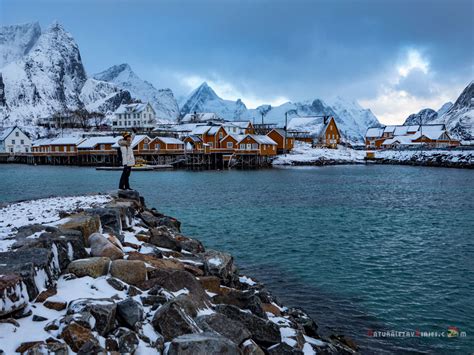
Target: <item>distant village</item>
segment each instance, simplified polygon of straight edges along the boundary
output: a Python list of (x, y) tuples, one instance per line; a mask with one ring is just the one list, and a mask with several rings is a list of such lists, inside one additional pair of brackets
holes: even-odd
[[(88, 122), (88, 127), (95, 127), (86, 131), (83, 120), (94, 120), (94, 118), (80, 116), (82, 120), (55, 116), (42, 120), (38, 123), (49, 130), (54, 129), (58, 132), (65, 129), (76, 133), (54, 138), (41, 138), (33, 141), (21, 127), (10, 127), (0, 130), (0, 161), (34, 164), (102, 166), (119, 166), (117, 150), (121, 132), (133, 130), (137, 132), (132, 143), (135, 154), (141, 164), (217, 168), (240, 167), (258, 167), (270, 165), (275, 155), (291, 153), (297, 141), (310, 144), (315, 148), (329, 148), (336, 149), (345, 142), (333, 116), (318, 116), (313, 119), (320, 124), (310, 132), (292, 130), (269, 123), (256, 124), (249, 121), (227, 121), (213, 113), (195, 112), (184, 116), (176, 123), (163, 122), (158, 119), (152, 105), (147, 103), (120, 104), (108, 126), (99, 121)], [(422, 125), (374, 127), (368, 129), (365, 138), (365, 147), (352, 147), (369, 151), (384, 149), (414, 149), (418, 147), (435, 148), (459, 147), (460, 142), (450, 137), (443, 123), (433, 125)]]

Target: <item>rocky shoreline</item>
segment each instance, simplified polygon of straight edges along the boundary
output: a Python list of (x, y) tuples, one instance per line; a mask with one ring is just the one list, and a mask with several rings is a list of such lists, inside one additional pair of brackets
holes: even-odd
[(205, 248), (200, 241), (182, 234), (178, 220), (146, 207), (144, 199), (135, 191), (126, 191), (113, 195), (98, 195), (29, 201), (0, 207), (0, 354), (22, 353), (27, 354), (157, 354), (340, 354), (355, 354), (359, 348), (350, 340), (343, 336), (319, 337), (316, 323), (301, 309), (285, 307), (259, 282), (240, 274), (230, 254)]

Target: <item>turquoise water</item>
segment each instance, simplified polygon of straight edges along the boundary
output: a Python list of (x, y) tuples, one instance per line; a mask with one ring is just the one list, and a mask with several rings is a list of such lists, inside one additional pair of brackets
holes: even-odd
[[(137, 172), (132, 174), (131, 184), (145, 196), (148, 204), (182, 220), (184, 232), (200, 239), (209, 247), (232, 252), (242, 270), (262, 281), (287, 304), (304, 307), (315, 319), (323, 333), (343, 333), (357, 340), (365, 353), (467, 353), (474, 350), (474, 176), (473, 170), (394, 166), (336, 166), (330, 167), (275, 169), (252, 171), (202, 171)], [(0, 165), (0, 202), (49, 196), (113, 190), (118, 182), (119, 172), (97, 171), (87, 168), (9, 165)], [(467, 333), (466, 338), (376, 338), (367, 336), (369, 331), (446, 331), (449, 325)]]

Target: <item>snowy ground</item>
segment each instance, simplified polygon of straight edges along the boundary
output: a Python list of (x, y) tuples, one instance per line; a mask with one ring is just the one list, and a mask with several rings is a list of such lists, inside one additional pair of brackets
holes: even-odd
[(57, 221), (61, 220), (60, 216), (60, 212), (71, 212), (80, 209), (84, 209), (101, 206), (111, 200), (111, 197), (107, 195), (92, 195), (88, 196), (56, 197), (35, 200), (16, 203), (0, 208), (0, 252), (5, 251), (15, 242), (6, 238), (14, 235), (19, 227), (34, 224), (45, 224), (54, 225)]
[(313, 148), (309, 145), (311, 144), (296, 142), (293, 150), (288, 154), (278, 156), (273, 162), (273, 165), (286, 165), (313, 164), (332, 161), (336, 163), (364, 163), (365, 151), (352, 149), (341, 146), (337, 149), (317, 148)]
[(404, 161), (415, 160), (420, 161), (432, 159), (437, 158), (441, 159), (446, 162), (456, 163), (460, 162), (471, 163), (471, 165), (474, 161), (474, 150), (461, 151), (455, 150), (426, 150), (422, 151), (414, 150), (385, 150), (381, 151), (375, 151), (375, 158), (380, 159), (386, 159), (403, 162)]

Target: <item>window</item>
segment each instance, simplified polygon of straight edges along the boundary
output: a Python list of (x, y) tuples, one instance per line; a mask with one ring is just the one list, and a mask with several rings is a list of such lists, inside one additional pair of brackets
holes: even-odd
[(13, 138), (12, 143), (13, 144), (15, 144), (15, 140)]
[(67, 146), (64, 146), (63, 149), (63, 151), (67, 151)]
[(100, 144), (100, 150), (105, 150), (105, 144)]
[(13, 153), (13, 148), (10, 148), (10, 152)]
[(117, 122), (115, 120), (113, 123), (113, 126), (117, 126)]
[(209, 142), (208, 145), (209, 143), (210, 148), (213, 148), (213, 142)]
[(20, 144), (24, 145), (22, 144), (24, 144), (24, 140), (22, 139), (20, 142)]
[(219, 134), (219, 139), (222, 139), (223, 138), (223, 134), (221, 131)]
[(18, 137), (19, 137), (19, 132), (17, 132), (19, 131), (15, 132), (15, 136)]
[(148, 143), (144, 143), (144, 148), (142, 149), (147, 150), (149, 149), (149, 144)]
[(240, 144), (240, 149), (243, 150), (245, 149), (245, 144)]
[(252, 144), (248, 143), (246, 145), (246, 149), (249, 150), (253, 149), (252, 148)]
[(70, 146), (69, 149), (70, 147), (70, 152), (74, 152), (75, 150), (74, 146)]
[(228, 149), (233, 148), (233, 142), (227, 142), (227, 147)]
[(28, 153), (29, 151), (28, 147), (25, 147), (25, 152)]
[(158, 142), (155, 146), (155, 150), (160, 150), (161, 148), (161, 146)]
[(60, 147), (58, 146), (56, 146), (55, 149), (56, 152), (59, 152)]

